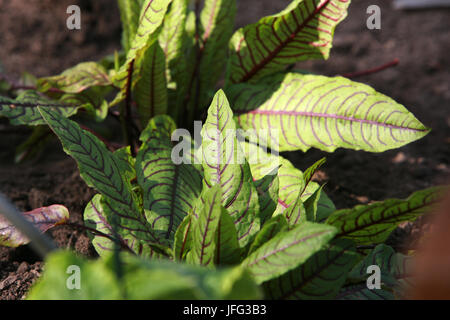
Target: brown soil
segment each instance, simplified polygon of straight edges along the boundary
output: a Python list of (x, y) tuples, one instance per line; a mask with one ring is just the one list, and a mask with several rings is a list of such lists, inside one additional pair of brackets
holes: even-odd
[[(416, 190), (449, 182), (449, 135), (450, 115), (448, 111), (450, 99), (450, 11), (442, 9), (410, 12), (394, 11), (389, 0), (358, 0), (351, 5), (349, 16), (337, 29), (330, 60), (300, 63), (298, 67), (322, 74), (333, 75), (368, 69), (398, 58), (401, 62), (396, 68), (354, 79), (368, 84), (403, 104), (433, 131), (423, 139), (398, 149), (378, 154), (340, 150), (331, 155), (313, 149), (304, 154), (300, 152), (288, 153), (287, 157), (300, 169), (304, 169), (323, 156), (327, 156), (327, 162), (315, 179), (327, 183), (325, 190), (339, 208), (394, 197), (404, 198)], [(116, 6), (111, 0), (82, 1), (66, 0), (0, 0), (0, 59), (7, 74), (17, 79), (24, 70), (38, 76), (56, 74), (78, 62), (97, 59), (120, 48), (120, 23)], [(71, 222), (81, 223), (84, 207), (94, 193), (79, 177), (75, 162), (65, 155), (56, 139), (48, 146), (43, 154), (32, 163), (13, 165), (14, 148), (27, 137), (29, 131), (25, 128), (10, 127), (3, 118), (0, 125), (0, 192), (5, 193), (22, 211), (53, 204), (63, 204), (70, 210)], [(16, 249), (0, 248), (0, 299), (21, 299), (41, 272), (42, 262), (27, 245)], [(284, 8), (289, 0), (246, 0), (238, 2), (237, 26), (256, 21), (263, 15), (274, 13)], [(96, 256), (85, 233), (66, 227), (57, 227), (48, 233), (60, 247), (69, 248), (90, 257)], [(82, 9), (82, 31), (68, 31), (65, 27), (66, 9), (69, 4), (79, 4)], [(382, 30), (368, 30), (366, 26), (366, 7), (377, 3), (382, 9)], [(420, 231), (420, 223), (397, 230), (393, 244), (399, 249), (406, 250), (409, 246), (401, 246), (405, 237)]]

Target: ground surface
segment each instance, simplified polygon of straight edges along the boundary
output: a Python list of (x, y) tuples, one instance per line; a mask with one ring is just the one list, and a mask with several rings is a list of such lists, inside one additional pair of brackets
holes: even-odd
[[(337, 29), (330, 60), (301, 63), (297, 67), (326, 75), (342, 74), (372, 68), (397, 58), (401, 61), (397, 67), (378, 73), (354, 79), (366, 83), (403, 104), (433, 131), (421, 140), (399, 149), (378, 154), (341, 150), (329, 155), (315, 150), (286, 154), (297, 167), (304, 169), (323, 156), (327, 156), (327, 163), (315, 179), (327, 183), (325, 189), (338, 208), (345, 208), (356, 204), (393, 197), (406, 197), (415, 190), (449, 182), (450, 131), (450, 54), (450, 10), (435, 10), (408, 12), (394, 11), (389, 0), (356, 0), (351, 6), (349, 16)], [(120, 26), (117, 9), (111, 0), (82, 1), (68, 0), (0, 0), (0, 58), (6, 74), (17, 78), (24, 70), (39, 76), (55, 74), (78, 62), (98, 59), (120, 47)], [(32, 163), (13, 165), (13, 153), (15, 146), (27, 137), (27, 130), (8, 126), (4, 120), (0, 120), (0, 191), (6, 194), (22, 210), (59, 203), (69, 207), (72, 222), (81, 223), (83, 208), (94, 193), (79, 177), (74, 161), (65, 156), (56, 140)], [(41, 272), (42, 261), (27, 246), (16, 249), (0, 248), (0, 299), (21, 299)], [(260, 16), (280, 11), (289, 1), (284, 0), (238, 0), (237, 26), (257, 21)], [(59, 246), (73, 249), (88, 256), (96, 256), (83, 232), (67, 227), (59, 227), (49, 232)], [(81, 4), (83, 30), (70, 32), (65, 27), (66, 9), (69, 4)], [(378, 4), (382, 9), (382, 29), (374, 31), (366, 29), (366, 7), (371, 4)], [(407, 228), (407, 234), (416, 227)]]

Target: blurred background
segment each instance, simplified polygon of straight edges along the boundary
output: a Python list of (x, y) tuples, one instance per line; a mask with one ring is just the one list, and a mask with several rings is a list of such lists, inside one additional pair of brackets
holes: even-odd
[[(368, 84), (402, 104), (432, 131), (425, 138), (401, 148), (377, 154), (343, 150), (330, 154), (315, 150), (285, 154), (297, 167), (303, 170), (324, 155), (328, 161), (315, 177), (316, 182), (326, 183), (325, 190), (338, 209), (394, 197), (404, 198), (416, 190), (449, 183), (450, 135), (450, 10), (441, 8), (403, 11), (394, 9), (392, 0), (354, 0), (350, 7), (348, 17), (336, 29), (333, 49), (329, 60), (298, 63), (298, 68), (329, 76), (367, 70), (398, 59), (399, 65), (380, 72), (352, 79)], [(0, 54), (1, 72), (17, 80), (25, 71), (37, 76), (47, 76), (59, 73), (79, 62), (99, 59), (120, 49), (120, 21), (116, 0), (0, 0)], [(26, 138), (26, 133), (15, 132), (7, 138), (2, 134), (0, 140), (0, 191), (6, 194), (23, 210), (62, 202), (71, 208), (71, 220), (80, 221), (85, 203), (94, 195), (79, 178), (75, 163), (63, 154), (56, 140), (52, 151), (44, 154), (30, 166), (29, 164), (17, 165), (13, 163), (15, 146)], [(41, 263), (27, 251), (0, 248), (0, 282), (14, 272), (25, 285), (36, 277)], [(290, 0), (237, 0), (238, 6), (236, 27), (255, 22), (262, 16), (276, 13), (286, 7)], [(431, 225), (425, 218), (416, 222), (404, 224), (394, 232), (389, 244), (405, 253), (419, 244), (419, 235), (431, 231)], [(62, 228), (54, 230), (52, 235), (61, 246), (72, 248), (84, 254), (92, 254), (87, 237), (80, 232)], [(79, 5), (82, 13), (82, 30), (69, 31), (66, 27), (67, 7), (73, 4)], [(376, 4), (381, 8), (381, 30), (370, 30), (366, 28), (367, 6)], [(20, 298), (28, 286), (9, 284), (8, 292), (0, 290), (0, 298)], [(0, 131), (9, 129), (3, 120), (0, 124)], [(450, 214), (449, 207), (440, 211)], [(22, 266), (23, 273), (16, 271)]]

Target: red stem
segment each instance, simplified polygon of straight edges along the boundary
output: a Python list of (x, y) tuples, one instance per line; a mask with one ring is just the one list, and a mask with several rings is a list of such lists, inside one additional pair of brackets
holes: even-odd
[(370, 69), (362, 71), (359, 71), (351, 73), (339, 74), (342, 76), (348, 78), (354, 78), (362, 76), (367, 75), (373, 74), (384, 70), (395, 66), (399, 64), (399, 60), (400, 59), (396, 58), (392, 61), (377, 67)]
[(129, 65), (126, 91), (125, 104), (125, 115), (124, 115), (126, 134), (127, 144), (130, 145), (130, 148), (132, 156), (135, 157), (136, 155), (135, 146), (133, 138), (132, 128), (131, 107), (131, 93), (132, 79), (134, 67), (134, 60), (132, 60)]

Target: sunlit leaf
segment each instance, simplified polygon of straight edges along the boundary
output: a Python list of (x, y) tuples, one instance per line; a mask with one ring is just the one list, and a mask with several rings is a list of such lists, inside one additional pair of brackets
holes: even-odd
[(52, 88), (56, 88), (66, 93), (79, 93), (91, 87), (102, 87), (111, 85), (111, 82), (108, 76), (107, 72), (103, 66), (96, 62), (84, 62), (66, 70), (59, 75), (48, 77), (38, 79), (38, 89), (44, 93)]
[(277, 14), (263, 18), (259, 21), (238, 30), (233, 36), (230, 42), (231, 56), (231, 64), (229, 78), (231, 82), (236, 83), (256, 80), (266, 75), (282, 70), (289, 65), (307, 59), (327, 59), (331, 48), (333, 35), (336, 25), (346, 17), (350, 0), (294, 0), (284, 10)]
[[(331, 152), (338, 148), (346, 148), (376, 152), (380, 152), (399, 147), (425, 136), (430, 131), (404, 107), (385, 95), (378, 93), (369, 86), (340, 77), (328, 77), (295, 73), (287, 73), (267, 77), (255, 84), (239, 84), (230, 87), (227, 92), (239, 124), (244, 130), (253, 129), (260, 137), (259, 144), (265, 144), (280, 151), (299, 150), (305, 151), (312, 147)], [(269, 138), (260, 134), (264, 128), (270, 128), (272, 133)]]
[(172, 239), (177, 228), (186, 215), (193, 210), (193, 204), (200, 194), (202, 186), (201, 181), (202, 177), (193, 165), (182, 163), (177, 165), (172, 158), (172, 153), (173, 145), (171, 139), (172, 132), (175, 128), (173, 121), (167, 116), (158, 116), (151, 120), (141, 136), (143, 143), (138, 153), (136, 160), (136, 169), (138, 182), (143, 191), (143, 204), (147, 218), (153, 229), (161, 231), (167, 239)]
[(242, 262), (242, 266), (248, 269), (251, 274), (255, 279), (259, 283), (275, 278), (297, 267), (303, 263), (333, 238), (337, 230), (333, 227), (328, 226), (324, 224), (318, 224), (306, 222), (289, 231), (280, 233), (251, 254)]
[(125, 51), (128, 52), (136, 34), (139, 22), (140, 12), (143, 0), (118, 0), (118, 4), (122, 23), (122, 45)]
[(202, 130), (202, 145), (203, 159), (202, 163), (204, 171), (204, 188), (210, 188), (215, 185), (219, 185), (223, 191), (222, 198), (222, 204), (229, 212), (236, 226), (241, 246), (244, 246), (259, 229), (260, 221), (258, 214), (259, 205), (257, 192), (255, 188), (249, 166), (246, 160), (236, 137), (236, 129), (232, 113), (225, 95), (221, 89), (215, 96), (213, 101), (208, 111), (208, 116)]
[(188, 251), (191, 249), (192, 237), (193, 228), (192, 225), (193, 220), (192, 215), (187, 215), (178, 227), (175, 234), (173, 252), (175, 260), (180, 261), (184, 260)]
[(214, 258), (217, 248), (216, 235), (219, 225), (221, 219), (222, 211), (225, 211), (221, 204), (222, 196), (222, 191), (219, 185), (215, 185), (211, 189), (207, 189), (204, 194), (205, 203), (196, 220), (194, 231), (192, 238), (192, 249), (193, 255), (192, 257), (197, 264), (206, 266), (210, 266), (214, 265)]
[(120, 88), (120, 92), (112, 103), (114, 105), (121, 101), (126, 97), (128, 89), (135, 86), (139, 73), (141, 72), (145, 54), (148, 49), (157, 41), (161, 25), (163, 21), (166, 12), (171, 0), (144, 0), (141, 10), (136, 34), (130, 45), (130, 49), (128, 50), (125, 62), (121, 67), (119, 71), (112, 76), (113, 83)]

